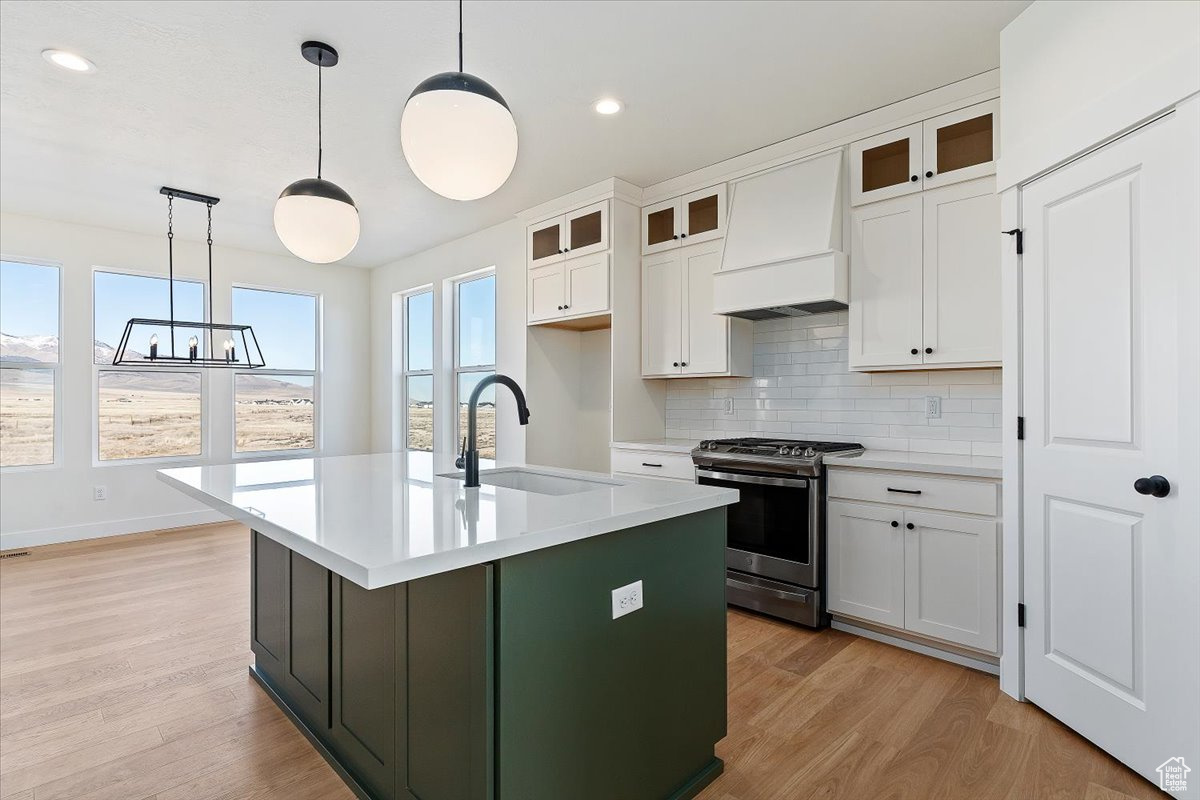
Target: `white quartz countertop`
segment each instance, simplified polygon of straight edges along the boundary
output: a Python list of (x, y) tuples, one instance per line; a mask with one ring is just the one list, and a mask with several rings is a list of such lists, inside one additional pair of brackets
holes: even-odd
[(550, 494), (486, 485), (466, 490), (460, 477), (443, 477), (441, 473), (453, 472), (453, 455), (405, 452), (279, 460), (158, 470), (160, 480), (369, 590), (632, 527), (736, 503), (737, 491), (678, 482), (635, 479), (549, 468), (506, 465), (480, 473), (523, 471), (584, 482), (573, 487), (586, 490), (568, 494)]
[(850, 467), (884, 469), (1002, 479), (1002, 459), (997, 457), (954, 455), (868, 449), (859, 456), (829, 455), (822, 460), (827, 467)]
[(672, 438), (663, 438), (659, 439), (653, 439), (618, 441), (612, 442), (611, 447), (616, 448), (621, 448), (681, 453), (689, 453), (699, 445), (700, 440)]

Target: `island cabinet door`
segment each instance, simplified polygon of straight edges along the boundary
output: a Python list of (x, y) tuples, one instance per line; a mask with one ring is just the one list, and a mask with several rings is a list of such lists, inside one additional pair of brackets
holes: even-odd
[(258, 673), (266, 678), (309, 728), (320, 737), (327, 737), (330, 725), (330, 674), (329, 670), (331, 574), (328, 570), (258, 533), (254, 533), (252, 550), (253, 572), (252, 646)]

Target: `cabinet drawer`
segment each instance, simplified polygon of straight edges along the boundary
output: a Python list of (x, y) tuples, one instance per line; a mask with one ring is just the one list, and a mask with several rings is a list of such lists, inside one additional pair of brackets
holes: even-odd
[(951, 511), (991, 516), (998, 516), (998, 484), (981, 481), (931, 477), (922, 474), (867, 471), (858, 469), (830, 468), (828, 479), (828, 497), (886, 503), (900, 506)]
[(613, 449), (611, 455), (611, 469), (614, 473), (618, 472), (636, 475), (694, 481), (695, 477), (694, 467), (690, 454), (674, 453), (652, 450), (639, 450)]

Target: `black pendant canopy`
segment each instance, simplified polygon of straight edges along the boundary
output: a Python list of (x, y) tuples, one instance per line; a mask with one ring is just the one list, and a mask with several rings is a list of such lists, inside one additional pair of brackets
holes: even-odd
[[(230, 368), (249, 369), (265, 367), (265, 362), (251, 325), (213, 323), (212, 301), (213, 295), (212, 266), (212, 207), (220, 202), (218, 197), (163, 186), (159, 192), (168, 198), (168, 243), (169, 319), (134, 317), (127, 322), (112, 361), (113, 366), (187, 368)], [(174, 312), (173, 244), (173, 202), (176, 198), (202, 203), (207, 207), (208, 230), (207, 240), (208, 256), (208, 321), (176, 320)], [(140, 330), (151, 330), (148, 355), (129, 348), (135, 333)], [(178, 331), (192, 332), (184, 355), (176, 351), (176, 336)], [(165, 352), (160, 353), (157, 330), (165, 328), (168, 336)], [(215, 345), (218, 332), (222, 340), (220, 349)]]

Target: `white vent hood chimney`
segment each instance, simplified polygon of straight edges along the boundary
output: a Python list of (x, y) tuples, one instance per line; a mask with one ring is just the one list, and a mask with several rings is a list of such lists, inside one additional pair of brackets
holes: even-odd
[(714, 276), (714, 313), (757, 320), (786, 316), (798, 316), (847, 308), (848, 291), (846, 257), (841, 250), (842, 231), (841, 198), (842, 153), (839, 149), (741, 179), (732, 184), (728, 229), (721, 266)]

